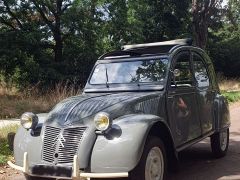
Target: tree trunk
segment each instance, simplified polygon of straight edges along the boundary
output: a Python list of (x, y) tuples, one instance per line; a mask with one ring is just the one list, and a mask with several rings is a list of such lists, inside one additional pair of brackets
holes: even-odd
[[(207, 44), (208, 32), (208, 27), (206, 23), (207, 22), (197, 22), (193, 23), (193, 34), (194, 44), (199, 47), (203, 49), (205, 49)], [(203, 21), (205, 20), (200, 20)]]
[(208, 21), (206, 13), (207, 13), (207, 9), (204, 5), (204, 7), (201, 7), (198, 0), (192, 0), (192, 5), (193, 23), (193, 35), (194, 45), (195, 45), (203, 49), (207, 48), (206, 47), (208, 35)]
[(62, 0), (57, 0), (57, 10), (55, 16), (55, 24), (56, 22), (55, 26), (53, 34), (54, 33), (55, 46), (54, 50), (55, 54), (55, 62), (60, 62), (62, 61), (63, 51), (63, 43), (61, 31), (61, 16)]
[(56, 31), (58, 32), (54, 32), (54, 37), (55, 43), (54, 52), (55, 58), (54, 56), (55, 62), (59, 62), (62, 61), (63, 51), (62, 53), (63, 49), (63, 45), (62, 38), (60, 31)]

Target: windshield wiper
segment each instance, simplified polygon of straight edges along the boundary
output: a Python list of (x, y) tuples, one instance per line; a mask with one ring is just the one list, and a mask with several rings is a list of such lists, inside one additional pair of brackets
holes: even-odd
[(106, 87), (109, 88), (109, 80), (107, 67), (106, 69)]

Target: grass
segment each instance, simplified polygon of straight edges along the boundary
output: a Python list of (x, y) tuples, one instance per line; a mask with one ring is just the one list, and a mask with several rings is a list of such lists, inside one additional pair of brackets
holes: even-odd
[(218, 75), (218, 79), (220, 90), (223, 92), (240, 91), (240, 78), (227, 78), (220, 75)]
[[(68, 97), (76, 95), (81, 93), (81, 90), (77, 89), (73, 86), (68, 86), (67, 84), (59, 83), (54, 87), (48, 90), (44, 93), (40, 92), (37, 87), (27, 88), (22, 92), (17, 91), (15, 88), (8, 88), (0, 85), (0, 119), (17, 118), (23, 113), (28, 111), (29, 112), (39, 113), (48, 112), (55, 104), (64, 99)], [(13, 158), (12, 156), (12, 152), (9, 148), (7, 137), (9, 132), (16, 132), (18, 125), (8, 125), (0, 128), (0, 166), (5, 164), (8, 160)]]
[(218, 76), (218, 80), (220, 89), (222, 93), (227, 99), (230, 103), (232, 103), (240, 101), (240, 78), (232, 78), (230, 79), (222, 76)]
[(232, 103), (240, 101), (240, 91), (236, 91), (232, 92), (223, 92), (223, 94), (227, 99), (230, 103)]
[[(19, 92), (16, 88), (12, 87), (8, 87), (2, 83), (0, 83), (0, 119), (17, 118), (23, 113), (27, 111), (38, 113), (42, 113), (47, 112), (57, 103), (63, 99), (77, 94), (81, 94), (81, 89), (77, 89), (73, 86), (66, 85), (69, 83), (59, 83), (54, 88), (48, 89), (45, 93), (39, 92), (38, 87), (36, 86), (28, 88), (23, 92)], [(240, 101), (239, 97), (240, 89), (240, 79), (236, 78), (230, 79), (220, 75), (218, 75), (219, 86), (223, 95), (227, 98), (229, 102), (233, 102)]]
[(12, 159), (13, 152), (9, 149), (9, 147), (7, 137), (8, 133), (12, 132), (16, 132), (18, 127), (18, 125), (7, 125), (9, 126), (5, 126), (1, 128), (0, 129), (0, 165), (4, 165), (8, 162), (7, 161)]
[(65, 85), (67, 84), (59, 83), (53, 88), (48, 90), (44, 93), (38, 91), (37, 87), (27, 89), (23, 92), (19, 92), (14, 89), (7, 89), (3, 87), (0, 87), (0, 119), (4, 119), (20, 117), (20, 115), (27, 111), (29, 112), (40, 113), (49, 112), (49, 111), (55, 104), (64, 99), (68, 97), (76, 95), (81, 93), (81, 90), (74, 88), (76, 87), (70, 86)]

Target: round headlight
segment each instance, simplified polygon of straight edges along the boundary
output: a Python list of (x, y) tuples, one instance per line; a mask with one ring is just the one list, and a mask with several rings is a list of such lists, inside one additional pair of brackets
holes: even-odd
[(27, 112), (23, 114), (20, 119), (21, 121), (21, 125), (26, 129), (30, 129), (35, 128), (38, 123), (38, 119), (37, 115), (34, 115), (36, 114), (29, 112)]
[(105, 131), (110, 127), (111, 123), (111, 121), (108, 113), (103, 112), (99, 112), (101, 113), (96, 114), (94, 118), (94, 122), (97, 129), (101, 131)]

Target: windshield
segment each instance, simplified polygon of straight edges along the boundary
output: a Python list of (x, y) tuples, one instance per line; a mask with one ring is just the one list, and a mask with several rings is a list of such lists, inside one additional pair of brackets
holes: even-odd
[(141, 83), (150, 82), (161, 82), (165, 80), (168, 64), (168, 59), (156, 59), (152, 60), (145, 60), (122, 62), (117, 62), (98, 64), (95, 68), (93, 72), (92, 76), (90, 80), (90, 84), (96, 85), (97, 84), (101, 84), (128, 83), (138, 83), (143, 82)]

